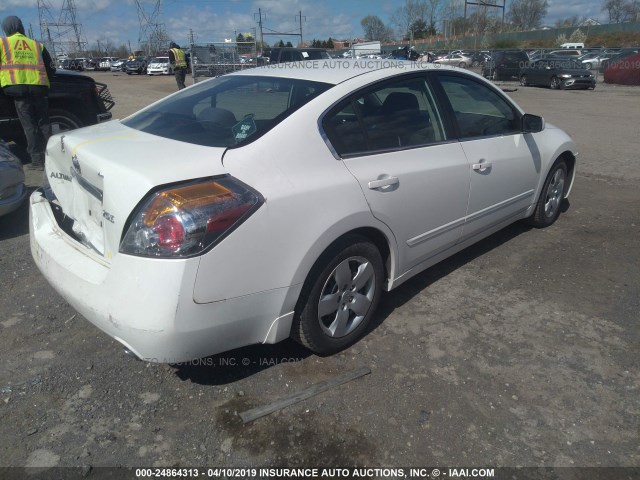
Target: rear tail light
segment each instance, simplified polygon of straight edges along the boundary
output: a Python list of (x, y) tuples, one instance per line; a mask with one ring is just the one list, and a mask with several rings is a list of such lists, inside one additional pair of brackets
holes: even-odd
[(199, 255), (210, 248), (239, 225), (255, 211), (265, 201), (260, 194), (232, 177), (227, 177), (191, 182), (156, 191), (144, 199), (131, 218), (120, 246), (120, 252), (140, 256), (163, 258), (181, 258)]

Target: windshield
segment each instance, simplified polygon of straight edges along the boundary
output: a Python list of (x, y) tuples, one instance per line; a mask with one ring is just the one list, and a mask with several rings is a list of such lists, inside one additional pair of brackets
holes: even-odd
[(157, 58), (153, 58), (150, 63), (169, 63), (169, 58), (167, 57), (155, 57)]
[(124, 120), (123, 124), (141, 131), (162, 137), (199, 145), (215, 147), (232, 147), (251, 142), (278, 124), (296, 110), (332, 86), (329, 84), (293, 79), (244, 75), (242, 76), (224, 76), (194, 85)]

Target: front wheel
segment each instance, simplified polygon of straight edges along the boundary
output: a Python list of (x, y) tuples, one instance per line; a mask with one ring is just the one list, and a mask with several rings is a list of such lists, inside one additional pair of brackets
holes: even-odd
[(544, 184), (539, 198), (533, 213), (529, 219), (529, 223), (536, 228), (543, 228), (552, 225), (557, 219), (559, 215), (565, 192), (567, 180), (567, 167), (565, 161), (558, 161), (551, 170)]
[(466, 63), (464, 62), (460, 62), (459, 65), (460, 68), (466, 68)]
[(59, 109), (53, 108), (49, 110), (49, 117), (51, 128), (51, 133), (56, 134), (79, 128), (85, 125), (74, 113)]
[(350, 235), (337, 242), (324, 253), (311, 271), (299, 299), (292, 329), (292, 338), (318, 354), (332, 354), (345, 348), (356, 341), (364, 334), (374, 315), (381, 295), (384, 273), (382, 257), (376, 246), (365, 238), (357, 235)]
[(560, 89), (561, 85), (561, 82), (559, 78), (554, 76), (554, 77), (551, 78), (550, 83), (550, 88), (553, 89)]
[(588, 70), (591, 70), (592, 69), (592, 65), (591, 63), (587, 63), (583, 66)]
[(527, 86), (529, 85), (528, 81), (527, 76), (523, 74), (520, 78), (520, 84), (523, 86)]

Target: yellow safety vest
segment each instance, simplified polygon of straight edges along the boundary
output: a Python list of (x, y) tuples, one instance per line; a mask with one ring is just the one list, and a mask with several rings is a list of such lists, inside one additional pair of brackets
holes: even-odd
[(185, 54), (183, 50), (182, 49), (172, 48), (171, 51), (173, 53), (175, 61), (175, 67), (178, 68), (186, 68), (187, 66)]
[(18, 33), (8, 37), (2, 37), (0, 43), (0, 87), (19, 85), (37, 85), (50, 87), (49, 81), (43, 59), (42, 53), (44, 46), (38, 42)]

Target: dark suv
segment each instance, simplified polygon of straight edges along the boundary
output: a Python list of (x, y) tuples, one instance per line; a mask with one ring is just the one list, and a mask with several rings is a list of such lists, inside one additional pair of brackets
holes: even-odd
[[(49, 104), (49, 113), (53, 134), (103, 122), (111, 119), (112, 115), (109, 111), (115, 104), (106, 85), (95, 81), (87, 76), (65, 71), (58, 70), (50, 79)], [(7, 141), (13, 141), (22, 145), (26, 145), (26, 141), (22, 127), (16, 113), (14, 103), (12, 98), (3, 94), (0, 88), (0, 137)]]
[(524, 50), (506, 50), (504, 51), (496, 51), (491, 55), (491, 59), (485, 62), (482, 72), (483, 76), (493, 80), (510, 79), (513, 77), (518, 77), (521, 69), (527, 67), (529, 62), (529, 58), (527, 54)]

